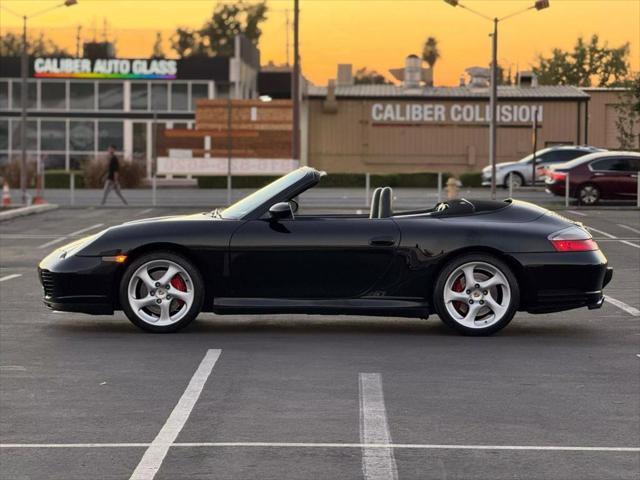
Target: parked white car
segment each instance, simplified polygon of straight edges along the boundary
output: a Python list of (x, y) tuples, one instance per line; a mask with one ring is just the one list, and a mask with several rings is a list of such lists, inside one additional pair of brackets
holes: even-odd
[[(555, 146), (539, 150), (535, 153), (536, 161), (536, 182), (545, 182), (544, 171), (551, 165), (563, 163), (584, 155), (597, 152), (602, 150), (595, 147), (587, 146)], [(513, 182), (513, 187), (518, 187), (532, 184), (532, 168), (534, 154), (531, 154), (518, 161), (514, 162), (502, 162), (496, 164), (496, 185), (508, 188), (510, 180)], [(482, 186), (491, 186), (491, 167), (490, 165), (482, 169)]]

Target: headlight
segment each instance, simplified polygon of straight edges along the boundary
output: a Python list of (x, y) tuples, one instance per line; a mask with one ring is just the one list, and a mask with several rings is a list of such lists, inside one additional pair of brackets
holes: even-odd
[(74, 255), (83, 248), (88, 245), (92, 242), (102, 234), (102, 232), (76, 240), (58, 249), (60, 259), (61, 258), (66, 258)]

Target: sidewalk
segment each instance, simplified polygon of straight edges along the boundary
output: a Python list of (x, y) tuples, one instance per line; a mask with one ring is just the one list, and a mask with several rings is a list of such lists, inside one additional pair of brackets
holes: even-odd
[[(158, 188), (156, 192), (156, 204), (153, 204), (152, 189), (131, 189), (122, 191), (130, 206), (189, 207), (201, 207), (210, 209), (227, 206), (227, 193), (225, 189), (169, 188)], [(316, 208), (326, 207), (331, 208), (366, 208), (367, 204), (364, 188), (316, 188), (305, 192), (300, 198), (300, 204)], [(49, 189), (44, 191), (43, 196), (47, 202), (65, 206), (100, 206), (103, 193), (101, 189), (76, 189), (72, 197), (68, 189)], [(396, 208), (407, 209), (433, 206), (438, 200), (438, 189), (398, 188), (394, 190), (394, 204)], [(549, 195), (539, 188), (514, 190), (514, 198), (532, 202), (543, 205), (550, 205), (562, 203), (563, 199)], [(462, 188), (459, 192), (459, 197), (483, 199), (490, 199), (490, 190), (486, 188)], [(255, 189), (234, 189), (231, 198), (236, 201), (253, 192)], [(107, 207), (124, 206), (119, 198), (112, 191), (107, 202)], [(20, 203), (20, 190), (12, 189), (12, 203)], [(497, 199), (508, 198), (508, 190), (498, 188)], [(446, 192), (442, 192), (442, 200), (446, 200)], [(35, 193), (30, 191), (31, 196)]]

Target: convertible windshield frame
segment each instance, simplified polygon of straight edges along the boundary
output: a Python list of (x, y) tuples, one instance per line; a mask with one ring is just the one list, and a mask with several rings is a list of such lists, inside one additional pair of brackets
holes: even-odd
[(316, 185), (325, 173), (314, 169), (310, 167), (301, 167), (279, 178), (262, 188), (243, 198), (225, 209), (220, 211), (221, 218), (232, 220), (246, 220), (257, 219), (266, 214), (269, 208), (276, 203), (288, 201)]

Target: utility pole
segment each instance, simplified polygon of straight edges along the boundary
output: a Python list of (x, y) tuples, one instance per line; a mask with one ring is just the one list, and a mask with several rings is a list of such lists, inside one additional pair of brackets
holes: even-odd
[(290, 31), (289, 10), (287, 8), (285, 11), (286, 34), (286, 66), (289, 67), (290, 65), (290, 59), (289, 55), (290, 47), (289, 39)]
[(491, 166), (492, 177), (491, 188), (491, 199), (496, 200), (496, 165), (497, 125), (497, 83), (498, 79), (497, 56), (498, 32), (498, 18), (493, 18), (494, 28), (492, 38), (492, 53), (491, 76), (490, 109), (491, 113), (490, 124), (489, 151), (489, 155)]
[(292, 145), (292, 157), (296, 160), (300, 160), (300, 67), (299, 44), (299, 0), (294, 0), (294, 61), (292, 75), (293, 118)]
[(76, 37), (76, 56), (77, 58), (81, 57), (80, 52), (81, 34), (82, 26), (78, 24), (77, 28)]
[(23, 30), (22, 41), (21, 64), (21, 121), (20, 126), (21, 160), (20, 183), (22, 202), (25, 206), (27, 203), (27, 140), (27, 94), (28, 59), (27, 28), (27, 16), (23, 14)]

